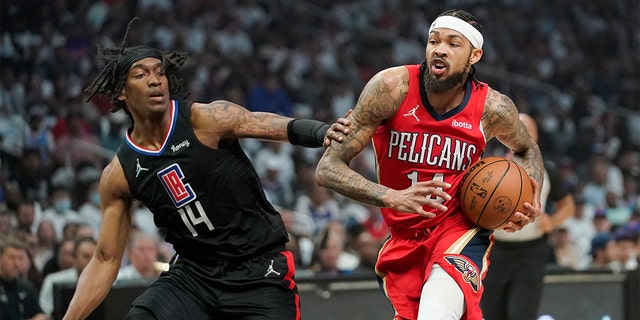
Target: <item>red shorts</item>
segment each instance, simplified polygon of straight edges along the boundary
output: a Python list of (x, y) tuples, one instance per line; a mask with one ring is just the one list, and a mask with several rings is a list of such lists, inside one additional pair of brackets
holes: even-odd
[(470, 228), (468, 223), (457, 219), (453, 216), (432, 229), (391, 229), (392, 236), (386, 241), (380, 253), (376, 268), (376, 272), (383, 282), (383, 289), (390, 300), (396, 312), (396, 319), (416, 319), (423, 285), (428, 278), (434, 263), (438, 263), (458, 283), (464, 294), (466, 309), (462, 317), (463, 320), (482, 320), (482, 313), (480, 307), (480, 302), (483, 290), (482, 281), (489, 264), (488, 257), (493, 240), (492, 231), (479, 228)]

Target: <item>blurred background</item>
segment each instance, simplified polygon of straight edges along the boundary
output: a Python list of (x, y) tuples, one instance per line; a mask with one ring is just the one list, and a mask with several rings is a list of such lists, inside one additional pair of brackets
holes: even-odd
[[(39, 291), (47, 274), (78, 266), (73, 252), (65, 252), (67, 242), (98, 235), (100, 218), (97, 184), (101, 171), (114, 154), (130, 121), (124, 112), (110, 113), (110, 101), (99, 97), (87, 102), (82, 92), (103, 66), (96, 56), (96, 46), (119, 46), (131, 17), (141, 18), (130, 32), (127, 45), (149, 45), (164, 50), (188, 51), (190, 55), (180, 73), (186, 84), (178, 97), (203, 102), (226, 99), (256, 111), (267, 111), (295, 117), (310, 117), (330, 123), (354, 106), (362, 87), (375, 73), (390, 66), (422, 63), (429, 23), (447, 9), (463, 9), (475, 15), (482, 25), (485, 41), (483, 58), (477, 65), (477, 77), (513, 99), (520, 111), (534, 116), (539, 126), (539, 142), (544, 158), (555, 163), (563, 181), (576, 200), (576, 214), (548, 236), (549, 251), (548, 274), (578, 274), (594, 271), (619, 274), (638, 269), (640, 222), (640, 10), (638, 0), (502, 0), (304, 1), (282, 0), (138, 0), (70, 1), (4, 0), (0, 2), (0, 239), (19, 239), (26, 248), (19, 275), (31, 281)], [(313, 172), (322, 150), (251, 141), (241, 141), (263, 181), (266, 195), (281, 210), (291, 237), (290, 247), (298, 263), (298, 280), (359, 278), (374, 280), (373, 268), (378, 250), (388, 234), (378, 209), (359, 204), (316, 185)], [(122, 266), (136, 267), (141, 278), (153, 278), (158, 272), (145, 272), (141, 260), (147, 260), (147, 270), (169, 261), (173, 254), (171, 246), (162, 240), (162, 230), (156, 230), (151, 214), (141, 205), (133, 213), (135, 228)], [(366, 177), (376, 180), (373, 152), (369, 148), (351, 164)], [(134, 241), (145, 237), (153, 240), (143, 252), (153, 259), (140, 259)], [(486, 154), (501, 154), (500, 147), (490, 145)]]

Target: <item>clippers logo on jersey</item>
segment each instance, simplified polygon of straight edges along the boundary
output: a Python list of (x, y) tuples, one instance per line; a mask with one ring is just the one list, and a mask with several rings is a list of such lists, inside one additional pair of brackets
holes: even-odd
[(452, 265), (454, 266), (457, 271), (461, 273), (465, 282), (469, 283), (474, 292), (477, 292), (480, 284), (480, 280), (479, 275), (476, 268), (468, 261), (464, 257), (460, 256), (445, 256), (444, 258)]
[(192, 201), (196, 198), (195, 193), (188, 183), (183, 183), (184, 176), (179, 165), (174, 163), (168, 167), (158, 172), (157, 176), (158, 176), (172, 200), (175, 206), (179, 208)]

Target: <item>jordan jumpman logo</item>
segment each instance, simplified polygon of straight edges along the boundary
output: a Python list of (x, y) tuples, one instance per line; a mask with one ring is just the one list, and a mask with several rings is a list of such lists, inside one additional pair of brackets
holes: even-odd
[(275, 271), (273, 268), (273, 266), (274, 260), (271, 260), (271, 264), (269, 266), (265, 275), (265, 277), (266, 277), (271, 274), (275, 274), (279, 276), (280, 274), (280, 272)]
[(135, 177), (137, 178), (139, 174), (143, 171), (148, 171), (148, 168), (145, 168), (140, 165), (139, 160), (140, 159), (136, 159), (136, 175)]
[(416, 114), (416, 112), (419, 107), (419, 105), (416, 105), (415, 107), (411, 109), (408, 113), (404, 114), (405, 118), (407, 116), (412, 116), (419, 122), (420, 120)]

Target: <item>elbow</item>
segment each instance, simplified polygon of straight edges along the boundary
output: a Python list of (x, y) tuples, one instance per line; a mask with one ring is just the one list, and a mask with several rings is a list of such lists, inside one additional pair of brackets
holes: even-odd
[(315, 175), (316, 182), (321, 186), (323, 187), (327, 187), (329, 180), (328, 176), (329, 172), (329, 167), (326, 162), (321, 159), (316, 168)]

